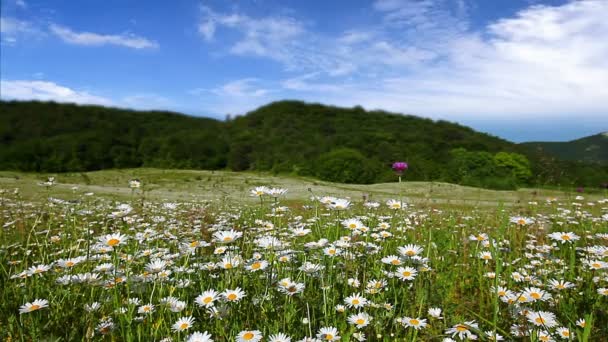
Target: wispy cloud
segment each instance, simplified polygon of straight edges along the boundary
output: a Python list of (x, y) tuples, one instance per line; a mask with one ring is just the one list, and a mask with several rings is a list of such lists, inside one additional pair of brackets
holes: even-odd
[(157, 42), (132, 34), (107, 35), (89, 32), (76, 32), (67, 27), (55, 24), (51, 24), (49, 27), (50, 32), (57, 36), (65, 42), (71, 44), (89, 46), (116, 45), (136, 49), (152, 49), (160, 47)]
[[(535, 6), (521, 11), (514, 17), (499, 20), (476, 32), (462, 31), (443, 42), (442, 49), (413, 46), (404, 49), (410, 53), (389, 53), (400, 45), (397, 38), (368, 45), (373, 49), (383, 49), (390, 58), (376, 60), (387, 66), (379, 77), (363, 77), (345, 87), (342, 80), (325, 79), (320, 75), (287, 79), (283, 84), (286, 90), (299, 90), (302, 98), (349, 106), (359, 104), (369, 108), (380, 108), (434, 117), (458, 119), (472, 118), (495, 118), (532, 115), (541, 116), (570, 115), (575, 112), (593, 116), (604, 115), (608, 110), (608, 49), (608, 44), (597, 39), (608, 35), (608, 1), (579, 1), (557, 7), (547, 6)], [(424, 22), (423, 18), (398, 20), (407, 15), (424, 16), (427, 7), (404, 10), (396, 5), (410, 4), (409, 1), (383, 1), (377, 9), (392, 14), (387, 18), (396, 24), (410, 25), (413, 19), (419, 26)], [(359, 70), (374, 71), (374, 65), (364, 57), (374, 55), (368, 50), (363, 50), (355, 62)], [(352, 36), (348, 43), (363, 41), (366, 37)]]
[(110, 105), (114, 103), (110, 99), (100, 96), (91, 94), (87, 91), (77, 90), (48, 81), (32, 80), (0, 80), (0, 94), (3, 99), (30, 100), (52, 101), (85, 104), (93, 104)]
[(21, 20), (11, 17), (2, 16), (0, 19), (0, 34), (2, 43), (11, 45), (16, 43), (21, 37), (31, 36), (38, 37), (44, 34), (34, 25), (27, 21)]

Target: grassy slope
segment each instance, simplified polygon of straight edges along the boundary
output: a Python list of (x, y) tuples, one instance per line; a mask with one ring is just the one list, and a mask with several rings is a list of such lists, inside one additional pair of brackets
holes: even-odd
[[(542, 201), (550, 197), (556, 197), (563, 201), (576, 194), (544, 189), (521, 189), (517, 191), (497, 191), (467, 187), (445, 183), (427, 182), (386, 183), (369, 185), (359, 185), (332, 183), (299, 177), (278, 177), (263, 173), (243, 172), (148, 169), (121, 169), (79, 173), (68, 173), (55, 175), (58, 184), (47, 192), (38, 183), (47, 179), (45, 174), (25, 173), (4, 171), (0, 172), (0, 188), (5, 189), (19, 188), (23, 197), (32, 199), (43, 198), (49, 195), (64, 199), (73, 199), (87, 192), (93, 192), (98, 195), (123, 199), (129, 198), (132, 194), (128, 186), (129, 179), (138, 178), (143, 182), (146, 198), (161, 200), (215, 200), (224, 198), (236, 202), (254, 202), (258, 200), (249, 196), (249, 189), (259, 185), (288, 188), (287, 200), (294, 202), (306, 201), (312, 194), (319, 196), (331, 195), (350, 198), (354, 201), (361, 201), (364, 194), (368, 194), (372, 200), (381, 201), (391, 198), (403, 198), (409, 202), (418, 203), (484, 206), (497, 204), (514, 205), (531, 201)], [(589, 200), (601, 197), (597, 195), (585, 195)], [(72, 190), (76, 185), (78, 190)]]
[(566, 142), (532, 142), (522, 143), (522, 145), (534, 150), (539, 149), (552, 155), (564, 160), (579, 161), (593, 163), (608, 164), (608, 132), (606, 132)]

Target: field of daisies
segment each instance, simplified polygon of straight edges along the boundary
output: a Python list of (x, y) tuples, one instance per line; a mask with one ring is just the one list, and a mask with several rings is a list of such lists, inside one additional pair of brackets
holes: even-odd
[(570, 199), (552, 198), (520, 205), (480, 209), (411, 205), (398, 198), (376, 202), (317, 195), (299, 202), (283, 200), (286, 189), (259, 187), (250, 190), (255, 204), (237, 204), (226, 201), (160, 202), (145, 199), (134, 182), (131, 199), (116, 201), (85, 193), (62, 199), (54, 197), (51, 189), (39, 202), (22, 199), (17, 188), (0, 190), (0, 338), (4, 341), (334, 341), (514, 341), (608, 341), (608, 200), (590, 201), (580, 196)]

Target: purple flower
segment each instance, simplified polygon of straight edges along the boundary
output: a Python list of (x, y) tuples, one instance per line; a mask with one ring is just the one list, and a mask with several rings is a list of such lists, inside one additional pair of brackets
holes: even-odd
[(397, 174), (401, 174), (406, 170), (408, 169), (408, 164), (405, 162), (395, 162), (394, 164), (393, 162), (392, 168)]

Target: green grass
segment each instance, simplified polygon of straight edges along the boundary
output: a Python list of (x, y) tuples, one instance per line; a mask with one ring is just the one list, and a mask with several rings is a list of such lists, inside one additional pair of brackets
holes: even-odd
[[(607, 296), (597, 291), (607, 288), (608, 228), (608, 204), (596, 194), (577, 201), (572, 194), (541, 190), (492, 191), (435, 183), (395, 183), (364, 186), (325, 183), (302, 178), (274, 177), (266, 174), (140, 169), (54, 175), (58, 184), (48, 188), (38, 185), (47, 175), (0, 172), (0, 284), (0, 339), (14, 341), (159, 341), (167, 337), (179, 342), (195, 331), (211, 333), (214, 341), (238, 341), (238, 335), (257, 329), (268, 342), (272, 334), (285, 333), (295, 342), (306, 336), (319, 336), (321, 328), (336, 328), (343, 341), (357, 341), (357, 333), (364, 333), (368, 341), (440, 341), (453, 335), (450, 329), (465, 330), (486, 342), (485, 332), (502, 335), (507, 340), (538, 341), (545, 330), (557, 341), (560, 327), (570, 329), (572, 341), (603, 341), (608, 334)], [(196, 303), (196, 298), (209, 288), (220, 292), (241, 287), (246, 296), (237, 302), (217, 299), (214, 313)], [(345, 210), (336, 210), (309, 197), (313, 195), (350, 197), (352, 204)], [(286, 196), (250, 197), (249, 190), (259, 185), (287, 188)], [(556, 326), (537, 327), (525, 313), (545, 311), (555, 314)], [(19, 307), (36, 299), (47, 299), (50, 306), (19, 315)], [(180, 333), (171, 327), (180, 318), (193, 316), (193, 326)], [(349, 323), (349, 317), (365, 312), (371, 321), (361, 328)], [(395, 211), (386, 206), (385, 200), (405, 198), (410, 206)], [(360, 308), (349, 307), (346, 299), (359, 293), (368, 303)], [(417, 272), (411, 279), (398, 279), (397, 268), (408, 266)], [(544, 291), (546, 298), (522, 301), (525, 290)], [(214, 235), (226, 230), (243, 235), (228, 243)], [(111, 250), (107, 247), (108, 235), (121, 233), (125, 238)], [(132, 177), (142, 180), (143, 188), (133, 191), (126, 186)], [(377, 209), (364, 207), (363, 194), (381, 203)], [(158, 258), (166, 261), (160, 272), (145, 267)], [(574, 288), (559, 290), (550, 283), (554, 280), (571, 283)], [(427, 324), (419, 330), (406, 326), (412, 317)], [(570, 232), (579, 236), (567, 242), (556, 232)], [(412, 256), (399, 248), (412, 244), (419, 249)], [(441, 319), (429, 315), (429, 308), (442, 308)], [(138, 313), (146, 303), (156, 307), (150, 314)], [(303, 286), (302, 292), (289, 297), (283, 292)], [(50, 269), (37, 273), (31, 271), (35, 265), (48, 265)], [(498, 297), (497, 287), (510, 291), (514, 295)], [(164, 302), (169, 296), (179, 301), (172, 307)], [(74, 266), (62, 265), (73, 258), (81, 258)], [(97, 273), (97, 278), (86, 280), (85, 273)], [(528, 332), (519, 338), (513, 327)], [(256, 261), (268, 264), (255, 271)], [(485, 252), (492, 256), (488, 261), (480, 256)], [(94, 303), (100, 306), (94, 310), (85, 309)], [(389, 262), (393, 254), (400, 265)], [(557, 197), (556, 201), (546, 202), (546, 197)], [(585, 318), (585, 328), (576, 324)], [(514, 223), (522, 216), (525, 224)], [(105, 263), (110, 270), (98, 269)], [(233, 267), (224, 268), (229, 259)], [(374, 280), (384, 285), (375, 288)], [(308, 230), (299, 236), (298, 229)]]

